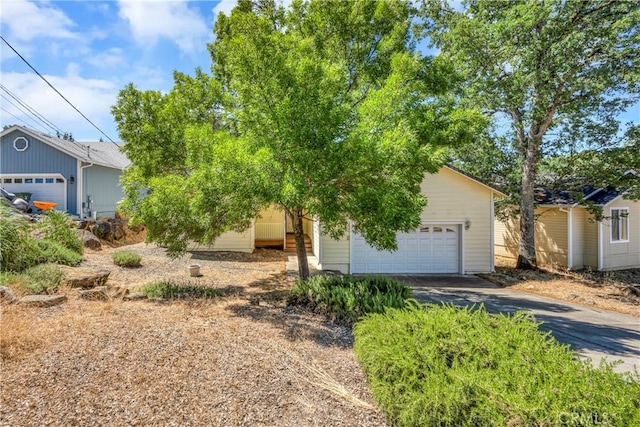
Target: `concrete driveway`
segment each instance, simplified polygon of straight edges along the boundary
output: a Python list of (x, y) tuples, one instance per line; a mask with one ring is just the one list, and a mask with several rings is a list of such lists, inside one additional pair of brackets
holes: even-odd
[(483, 304), (490, 313), (511, 313), (521, 310), (531, 311), (538, 322), (542, 322), (541, 329), (551, 332), (558, 341), (568, 344), (583, 358), (591, 358), (596, 366), (603, 357), (609, 361), (622, 360), (621, 364), (615, 368), (617, 372), (631, 371), (636, 367), (640, 373), (640, 319), (630, 316), (600, 309), (596, 309), (497, 286), (475, 276), (445, 275), (393, 275), (413, 288), (414, 297), (422, 302), (451, 303), (460, 306), (478, 305)]

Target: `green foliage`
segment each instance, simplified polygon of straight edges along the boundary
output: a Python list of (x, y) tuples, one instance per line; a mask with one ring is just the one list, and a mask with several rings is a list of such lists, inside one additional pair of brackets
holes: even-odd
[(126, 251), (121, 251), (117, 252), (112, 255), (112, 259), (115, 264), (122, 267), (128, 267), (130, 268), (139, 267), (142, 259), (140, 255), (133, 251), (124, 250)]
[(531, 321), (525, 312), (510, 316), (488, 314), (486, 310), (433, 305), (423, 308), (415, 307), (403, 310), (388, 310), (383, 314), (370, 315), (354, 326), (355, 352), (368, 378), (373, 395), (391, 424), (397, 426), (557, 426), (587, 426), (604, 425), (631, 426), (640, 424), (640, 385), (638, 375), (620, 375), (613, 372), (613, 365), (603, 362), (599, 369), (575, 360), (575, 354), (546, 333), (540, 332), (537, 324)]
[(48, 210), (43, 213), (37, 227), (43, 231), (43, 239), (54, 241), (67, 248), (81, 255), (84, 247), (82, 240), (78, 236), (75, 229), (72, 225), (68, 215), (64, 212), (53, 210)]
[(55, 241), (44, 239), (46, 240), (39, 240), (35, 241), (36, 245), (38, 249), (37, 254), (37, 263), (52, 263), (70, 266), (77, 266), (81, 263), (83, 259), (81, 255)]
[(23, 277), (23, 280), (18, 280), (30, 294), (54, 294), (64, 279), (65, 275), (56, 264), (44, 263), (27, 269), (19, 275)]
[(388, 277), (378, 276), (314, 276), (305, 281), (299, 280), (292, 289), (287, 303), (291, 305), (302, 305), (321, 312), (328, 314), (338, 321), (354, 322), (366, 314), (371, 313), (383, 313), (387, 307), (400, 308), (405, 306), (411, 294), (410, 289), (398, 281)]
[(5, 272), (19, 272), (37, 263), (38, 252), (36, 244), (29, 234), (29, 225), (25, 218), (20, 215), (14, 215), (10, 209), (4, 206), (0, 206), (0, 271)]
[(190, 283), (178, 283), (167, 281), (161, 282), (151, 283), (144, 286), (141, 290), (143, 292), (150, 298), (155, 297), (172, 299), (183, 298), (204, 298), (208, 299), (217, 297), (222, 294), (220, 289), (198, 285), (194, 285)]
[(144, 223), (148, 228), (148, 239), (162, 243), (173, 253), (184, 251), (190, 239), (207, 244), (227, 230), (244, 231), (262, 208), (274, 203), (288, 212), (317, 217), (323, 224), (323, 230), (335, 238), (345, 234), (349, 219), (368, 242), (379, 248), (396, 249), (395, 233), (416, 228), (426, 201), (419, 191), (425, 172), (435, 172), (447, 161), (445, 147), (470, 139), (487, 123), (477, 111), (460, 108), (453, 93), (453, 75), (447, 65), (416, 53), (410, 30), (414, 16), (409, 2), (370, 1), (332, 2), (327, 1), (294, 2), (288, 9), (276, 7), (275, 2), (243, 2), (228, 16), (219, 13), (214, 29), (215, 40), (209, 47), (213, 63), (211, 77), (197, 70), (195, 78), (176, 73), (174, 88), (169, 93), (143, 92), (130, 85), (121, 91), (112, 111), (132, 165), (122, 179), (127, 198), (122, 207), (131, 214), (133, 223)]

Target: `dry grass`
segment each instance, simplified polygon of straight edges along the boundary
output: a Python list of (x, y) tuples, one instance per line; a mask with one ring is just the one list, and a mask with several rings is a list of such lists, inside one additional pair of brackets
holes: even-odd
[(632, 269), (620, 271), (602, 272), (588, 270), (570, 271), (545, 267), (535, 270), (525, 271), (515, 270), (515, 261), (503, 258), (499, 258), (496, 263), (496, 274), (483, 274), (482, 277), (501, 286), (546, 296), (561, 300), (640, 317), (640, 269)]
[[(0, 425), (145, 425), (280, 426), (383, 426), (385, 420), (372, 404), (365, 378), (358, 365), (352, 350), (350, 330), (327, 322), (324, 318), (287, 309), (282, 298), (290, 285), (283, 278), (284, 262), (278, 252), (268, 251), (252, 255), (225, 255), (199, 256), (207, 284), (235, 290), (221, 299), (159, 302), (83, 301), (70, 294), (68, 302), (58, 307), (39, 309), (9, 306), (2, 313), (3, 352), (0, 405)], [(123, 273), (111, 264), (112, 272), (119, 284), (134, 288), (163, 274), (184, 277), (186, 271), (164, 257), (162, 249), (138, 247), (143, 257), (143, 268)], [(110, 263), (109, 249), (88, 255), (88, 264)], [(179, 266), (192, 261), (184, 258)], [(139, 273), (142, 277), (126, 276)]]

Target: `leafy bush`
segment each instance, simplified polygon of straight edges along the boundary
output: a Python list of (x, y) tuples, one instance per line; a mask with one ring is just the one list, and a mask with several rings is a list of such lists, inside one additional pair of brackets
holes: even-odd
[(115, 264), (122, 267), (139, 267), (141, 262), (141, 256), (135, 252), (131, 251), (120, 251), (112, 255), (112, 259)]
[(83, 259), (81, 255), (55, 241), (49, 240), (39, 240), (35, 242), (38, 249), (38, 257), (37, 259), (39, 263), (52, 263), (70, 266), (76, 266), (80, 264)]
[(84, 246), (82, 241), (78, 236), (75, 229), (71, 225), (70, 220), (67, 214), (63, 212), (53, 210), (49, 210), (44, 212), (38, 224), (38, 228), (43, 231), (43, 239), (50, 240), (58, 243), (66, 248), (71, 250), (82, 255)]
[(19, 272), (36, 264), (38, 250), (35, 242), (31, 237), (29, 233), (29, 225), (25, 218), (20, 215), (13, 214), (10, 209), (4, 206), (0, 206), (0, 271), (6, 271)]
[(288, 301), (289, 305), (303, 305), (309, 307), (313, 310), (323, 312), (330, 315), (337, 321), (354, 322), (367, 313), (382, 313), (387, 307), (400, 308), (405, 306), (411, 294), (410, 289), (398, 281), (388, 277), (378, 276), (314, 276), (305, 281), (298, 281), (292, 289)]
[(145, 285), (141, 290), (143, 292), (149, 297), (174, 298), (213, 298), (221, 295), (221, 291), (216, 288), (207, 287), (194, 285), (187, 282), (183, 284), (170, 282), (158, 282)]
[(354, 326), (355, 351), (366, 374), (374, 397), (393, 426), (477, 426), (481, 425), (522, 426), (571, 426), (608, 425), (625, 426), (640, 425), (640, 379), (638, 374), (619, 375), (613, 372), (612, 364), (602, 363), (599, 368), (575, 360), (574, 353), (556, 341), (547, 333), (540, 332), (537, 324), (529, 320), (525, 312), (511, 316), (492, 316), (482, 309), (461, 309), (450, 306), (427, 306), (370, 315)]
[(50, 263), (46, 263), (32, 267), (26, 270), (20, 275), (25, 278), (23, 285), (29, 293), (38, 294), (52, 294), (57, 291), (65, 276), (58, 266)]

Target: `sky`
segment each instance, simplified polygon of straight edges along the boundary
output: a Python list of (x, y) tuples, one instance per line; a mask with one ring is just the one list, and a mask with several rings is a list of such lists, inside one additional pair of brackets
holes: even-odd
[[(229, 13), (237, 0), (212, 0), (206, 1), (164, 0), (152, 1), (128, 0), (106, 1), (80, 0), (55, 1), (43, 0), (0, 0), (0, 33), (22, 56), (80, 111), (100, 129), (99, 131), (70, 106), (18, 57), (5, 42), (0, 42), (0, 125), (20, 124), (50, 134), (69, 132), (78, 141), (120, 140), (110, 110), (115, 103), (118, 91), (131, 81), (138, 89), (168, 92), (173, 85), (173, 70), (191, 74), (197, 66), (208, 72), (211, 64), (206, 44), (213, 41), (213, 25), (219, 13)], [(637, 105), (619, 118), (623, 121), (640, 122), (640, 107)], [(36, 111), (48, 125), (35, 118), (27, 109)]]

